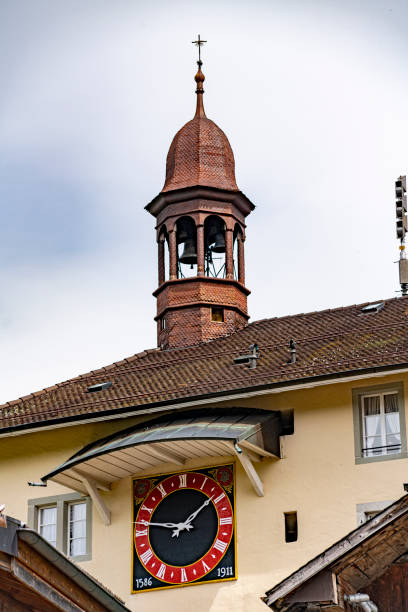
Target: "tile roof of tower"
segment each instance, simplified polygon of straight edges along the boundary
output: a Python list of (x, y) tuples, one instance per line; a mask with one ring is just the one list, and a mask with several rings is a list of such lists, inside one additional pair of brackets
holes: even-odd
[(226, 135), (214, 122), (206, 117), (196, 116), (179, 130), (172, 141), (167, 157), (166, 168), (166, 179), (162, 192), (198, 185), (236, 191), (238, 190), (235, 178), (235, 165), (233, 152)]
[[(365, 314), (361, 311), (365, 304), (257, 321), (228, 336), (195, 346), (180, 349), (144, 351), (136, 355), (0, 406), (0, 431), (4, 432), (56, 424), (64, 420), (79, 421), (98, 417), (128, 414), (132, 415), (176, 404), (180, 405), (212, 398), (222, 400), (224, 396), (315, 381), (350, 376), (351, 372), (360, 374), (408, 367), (408, 296), (386, 300), (381, 310)], [(256, 370), (234, 364), (234, 358), (247, 352), (251, 343), (258, 343), (260, 352)], [(87, 392), (88, 386), (107, 381), (112, 382), (111, 387), (96, 393)], [(296, 343), (297, 362), (289, 363), (289, 341), (293, 338)]]
[(196, 93), (197, 97), (196, 113), (193, 119), (184, 125), (176, 134), (172, 142), (167, 156), (166, 167), (166, 178), (162, 192), (194, 186), (205, 186), (234, 191), (238, 191), (235, 176), (235, 164), (233, 152), (227, 137), (223, 131), (211, 120), (206, 117), (203, 102), (203, 84), (205, 77), (201, 70), (201, 62), (199, 62), (199, 69), (195, 77), (197, 85)]

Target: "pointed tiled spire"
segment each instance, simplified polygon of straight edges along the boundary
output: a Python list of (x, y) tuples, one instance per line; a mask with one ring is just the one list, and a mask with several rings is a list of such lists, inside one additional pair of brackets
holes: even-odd
[(195, 117), (206, 117), (204, 109), (203, 97), (204, 91), (203, 85), (205, 78), (204, 74), (201, 70), (202, 62), (200, 59), (197, 63), (198, 65), (198, 70), (195, 76), (195, 80), (197, 85), (196, 89), (197, 99), (196, 110)]
[(172, 142), (167, 156), (166, 167), (166, 178), (162, 192), (194, 186), (203, 186), (234, 191), (238, 191), (235, 176), (235, 164), (232, 149), (224, 132), (212, 121), (206, 117), (203, 100), (204, 89), (203, 85), (205, 77), (201, 69), (203, 63), (201, 59), (201, 46), (205, 43), (198, 34), (198, 39), (193, 43), (198, 46), (199, 54), (197, 63), (198, 69), (195, 75), (197, 101), (195, 116), (177, 132)]

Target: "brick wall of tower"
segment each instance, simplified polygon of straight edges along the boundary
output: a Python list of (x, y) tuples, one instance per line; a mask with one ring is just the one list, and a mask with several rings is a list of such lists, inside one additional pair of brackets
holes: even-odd
[[(250, 292), (240, 283), (231, 279), (221, 279), (210, 277), (196, 277), (164, 282), (154, 293), (157, 299), (158, 345), (163, 348), (171, 348), (191, 346), (227, 335), (247, 325), (247, 296)], [(223, 308), (224, 321), (212, 321), (212, 307)]]
[(161, 316), (167, 309), (176, 307), (181, 308), (188, 305), (194, 305), (199, 302), (204, 305), (209, 305), (213, 304), (227, 307), (230, 306), (241, 311), (244, 315), (247, 314), (247, 296), (249, 292), (244, 286), (237, 282), (225, 279), (219, 279), (208, 277), (197, 277), (193, 279), (181, 279), (168, 282), (161, 286), (154, 294), (157, 298), (157, 317)]
[(211, 314), (211, 306), (192, 306), (175, 310), (168, 310), (165, 315), (165, 328), (162, 330), (162, 322), (160, 318), (158, 321), (158, 346), (165, 348), (176, 348), (192, 346), (215, 339), (216, 338), (225, 336), (246, 326), (247, 324), (247, 318), (237, 311), (224, 306), (224, 321), (220, 322), (212, 321)]

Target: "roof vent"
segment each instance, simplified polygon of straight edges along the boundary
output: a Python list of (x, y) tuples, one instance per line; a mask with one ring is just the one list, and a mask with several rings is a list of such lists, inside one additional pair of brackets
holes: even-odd
[(251, 344), (249, 348), (250, 354), (242, 355), (234, 359), (234, 364), (239, 365), (244, 364), (248, 364), (248, 368), (256, 368), (256, 362), (259, 357), (259, 350), (257, 344)]
[(91, 393), (101, 391), (109, 388), (112, 386), (112, 382), (102, 382), (104, 383), (99, 383), (88, 387), (87, 390), (87, 392)]
[(291, 339), (289, 343), (290, 357), (290, 358), (287, 363), (295, 363), (297, 358), (296, 353), (296, 342), (293, 340), (295, 339)]
[(362, 308), (361, 310), (364, 314), (369, 313), (376, 313), (380, 311), (384, 308), (385, 303), (383, 302), (377, 302), (379, 303), (370, 304)]

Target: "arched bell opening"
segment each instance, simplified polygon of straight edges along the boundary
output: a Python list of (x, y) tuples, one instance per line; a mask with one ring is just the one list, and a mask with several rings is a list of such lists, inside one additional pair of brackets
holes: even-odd
[(163, 226), (160, 230), (158, 241), (158, 265), (159, 285), (166, 281), (170, 279), (170, 263), (169, 238), (166, 226)]
[(177, 260), (177, 278), (185, 278), (195, 276), (197, 276), (197, 233), (194, 221), (189, 217), (182, 217), (177, 221), (176, 228)]
[(234, 228), (233, 239), (233, 278), (243, 284), (244, 284), (245, 280), (244, 275), (244, 239), (243, 232), (240, 226), (237, 223)]
[(219, 216), (211, 215), (205, 219), (204, 228), (204, 255), (205, 275), (218, 278), (226, 278), (226, 227), (224, 222)]

